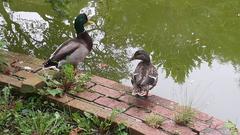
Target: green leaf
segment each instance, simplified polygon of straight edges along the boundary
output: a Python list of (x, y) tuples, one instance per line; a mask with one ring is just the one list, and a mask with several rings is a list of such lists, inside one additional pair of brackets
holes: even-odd
[(20, 101), (16, 101), (15, 105), (15, 109), (16, 111), (20, 111), (23, 107), (23, 103)]
[(56, 89), (48, 89), (47, 92), (51, 95), (53, 96), (60, 95), (63, 93), (63, 90), (58, 88)]
[(237, 135), (238, 134), (238, 130), (236, 126), (237, 125), (232, 122), (228, 120), (225, 124), (225, 127), (230, 130), (231, 134), (232, 135)]

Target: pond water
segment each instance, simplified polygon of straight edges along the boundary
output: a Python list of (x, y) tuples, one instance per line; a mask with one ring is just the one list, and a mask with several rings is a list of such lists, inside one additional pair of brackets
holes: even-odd
[(85, 0), (73, 0), (69, 1), (55, 0), (19, 0), (17, 1), (11, 1), (1, 2), (0, 9), (0, 39), (5, 41), (7, 50), (32, 55), (45, 60), (62, 42), (75, 35), (73, 24), (74, 17), (81, 12), (85, 12), (97, 24), (86, 28), (94, 39), (94, 48), (91, 54), (86, 60), (84, 66), (86, 70), (90, 70), (95, 74), (118, 81), (131, 86), (129, 78), (130, 74), (136, 66), (139, 61), (129, 62), (128, 59), (136, 50), (143, 49), (147, 51), (151, 54), (152, 62), (157, 66), (159, 73), (159, 81), (157, 85), (150, 93), (155, 94), (178, 102), (186, 105), (190, 105), (204, 112), (208, 113), (224, 120), (230, 120), (240, 125), (240, 43), (239, 39), (240, 35), (240, 0), (213, 0), (209, 1), (205, 0), (198, 1), (188, 0), (175, 0), (171, 1), (167, 0), (120, 0), (95, 0), (91, 1)]

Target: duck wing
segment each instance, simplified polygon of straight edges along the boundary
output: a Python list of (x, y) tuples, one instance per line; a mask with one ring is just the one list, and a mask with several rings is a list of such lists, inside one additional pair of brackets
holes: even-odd
[(141, 83), (143, 76), (143, 72), (144, 68), (143, 70), (143, 64), (141, 63), (139, 63), (136, 68), (132, 76), (132, 77), (131, 81), (133, 85), (137, 85), (141, 84)]
[(64, 59), (71, 54), (82, 45), (84, 45), (84, 43), (80, 41), (79, 41), (76, 39), (71, 39), (69, 40), (68, 40), (63, 43), (57, 48), (47, 61), (43, 63), (44, 67), (47, 68), (45, 67), (55, 66), (57, 67), (58, 66), (58, 62)]
[(142, 80), (140, 85), (143, 86), (150, 85), (153, 86), (149, 89), (151, 89), (157, 84), (158, 78), (158, 73), (156, 68), (151, 64), (147, 69), (146, 74)]
[(59, 47), (55, 50), (55, 52), (51, 55), (49, 59), (53, 61), (57, 61), (57, 62), (64, 59), (69, 55), (75, 51), (80, 45), (80, 43), (75, 41), (76, 40), (71, 39), (71, 40), (66, 41)]

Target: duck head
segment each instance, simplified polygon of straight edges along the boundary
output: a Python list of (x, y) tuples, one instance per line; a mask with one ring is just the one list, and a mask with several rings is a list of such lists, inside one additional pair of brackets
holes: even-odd
[(76, 18), (74, 23), (74, 27), (76, 31), (77, 34), (81, 33), (85, 31), (84, 26), (84, 25), (89, 24), (95, 24), (95, 23), (87, 19), (89, 18), (87, 16), (84, 12), (83, 14), (79, 14)]
[(141, 60), (145, 63), (150, 63), (150, 59), (149, 55), (146, 51), (142, 50), (137, 50), (139, 51), (136, 51), (132, 58), (131, 57), (130, 61), (134, 60), (138, 59), (136, 60)]

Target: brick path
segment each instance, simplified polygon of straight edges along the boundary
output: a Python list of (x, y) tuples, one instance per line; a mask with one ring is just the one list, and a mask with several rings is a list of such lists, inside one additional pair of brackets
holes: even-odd
[[(97, 76), (93, 76), (90, 82), (86, 83), (88, 90), (83, 92), (75, 94), (66, 94), (60, 98), (48, 96), (48, 98), (64, 106), (68, 106), (74, 109), (91, 113), (105, 119), (109, 117), (113, 109), (117, 108), (123, 110), (123, 113), (119, 114), (115, 120), (116, 123), (123, 123), (127, 125), (131, 134), (137, 135), (141, 134), (154, 135), (168, 135), (172, 134), (187, 135), (194, 135), (198, 134), (203, 135), (228, 135), (229, 133), (224, 127), (224, 122), (216, 118), (209, 115), (196, 110), (196, 115), (193, 124), (187, 127), (175, 124), (174, 119), (174, 115), (178, 113), (176, 109), (178, 105), (177, 103), (154, 95), (152, 95), (147, 99), (137, 98), (131, 95), (131, 88), (118, 83), (114, 81), (110, 80)], [(20, 70), (10, 77), (5, 75), (0, 74), (0, 84), (10, 84), (15, 87), (20, 88), (24, 87), (23, 92), (29, 92), (28, 89), (31, 90), (32, 87), (42, 87), (42, 82), (37, 75), (26, 71)], [(25, 66), (31, 67), (33, 71), (37, 70), (42, 62), (41, 60), (27, 56), (9, 52), (7, 53), (3, 52), (9, 62), (11, 62), (15, 59), (19, 59), (21, 61), (15, 64), (22, 69)], [(165, 120), (162, 125), (159, 129), (153, 128), (144, 123), (145, 117), (151, 113), (155, 113), (160, 115), (165, 118)], [(19, 77), (23, 79), (19, 80)], [(18, 76), (18, 79), (15, 77)]]

